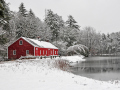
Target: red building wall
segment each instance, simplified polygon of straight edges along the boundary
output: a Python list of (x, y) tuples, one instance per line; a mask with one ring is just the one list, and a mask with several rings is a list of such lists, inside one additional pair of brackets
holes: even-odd
[(58, 55), (58, 49), (45, 48), (35, 47), (35, 56), (47, 56), (54, 55)]
[[(26, 56), (26, 50), (29, 50), (29, 54), (32, 55), (34, 55), (34, 46), (33, 46), (23, 39), (21, 38), (19, 39), (11, 45), (8, 47), (8, 59), (17, 59), (21, 57), (22, 56)], [(19, 41), (22, 40), (23, 42), (23, 44), (21, 45), (19, 45)], [(16, 55), (13, 55), (13, 50), (16, 50)]]

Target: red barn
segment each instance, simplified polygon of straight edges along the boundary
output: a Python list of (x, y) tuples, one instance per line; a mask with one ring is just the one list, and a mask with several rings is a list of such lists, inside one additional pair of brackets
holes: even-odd
[(51, 44), (51, 43), (43, 41), (35, 40), (37, 39), (32, 39), (24, 37), (22, 37), (20, 38), (14, 42), (14, 43), (9, 46), (8, 47), (8, 59), (17, 59), (21, 57), (22, 56), (32, 55), (35, 56), (57, 56), (58, 54), (58, 48)]

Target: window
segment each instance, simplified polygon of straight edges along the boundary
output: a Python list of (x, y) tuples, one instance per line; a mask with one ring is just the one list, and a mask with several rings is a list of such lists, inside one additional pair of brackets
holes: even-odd
[(40, 56), (41, 54), (41, 49), (40, 51)]
[(52, 50), (51, 53), (52, 55)]
[(23, 45), (23, 41), (21, 39), (19, 42), (19, 45)]
[(53, 50), (53, 56), (55, 53), (53, 48)]
[(55, 53), (56, 55), (56, 50)]
[(47, 49), (46, 51), (46, 56), (47, 54)]
[(44, 49), (43, 51), (43, 56), (44, 54)]
[(26, 50), (26, 55), (30, 54), (29, 53), (29, 50)]
[(16, 55), (16, 50), (13, 50), (13, 55)]

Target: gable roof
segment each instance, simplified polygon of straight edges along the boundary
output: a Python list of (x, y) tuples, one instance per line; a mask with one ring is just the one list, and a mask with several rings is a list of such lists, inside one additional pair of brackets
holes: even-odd
[(28, 42), (35, 47), (39, 47), (46, 48), (59, 49), (57, 47), (52, 44), (48, 42), (42, 41), (37, 40), (24, 37), (20, 37), (22, 38)]

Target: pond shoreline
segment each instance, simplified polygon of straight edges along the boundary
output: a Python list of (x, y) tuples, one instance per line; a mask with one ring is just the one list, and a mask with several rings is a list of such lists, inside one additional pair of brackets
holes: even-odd
[[(96, 79), (99, 80), (104, 80), (102, 81), (106, 80), (107, 77), (107, 79), (108, 81), (113, 79), (114, 80), (118, 79), (119, 80), (120, 80), (120, 76), (119, 78), (120, 72), (120, 57), (103, 57), (96, 56), (92, 57), (84, 57), (86, 58), (83, 58), (87, 60), (78, 63), (72, 67), (70, 68), (71, 72), (77, 75), (84, 76), (90, 78)], [(105, 76), (106, 78), (104, 78)], [(112, 75), (114, 76), (111, 76)]]
[(112, 54), (113, 55), (109, 54), (107, 55), (90, 55), (87, 57), (120, 57), (120, 54), (116, 55)]

